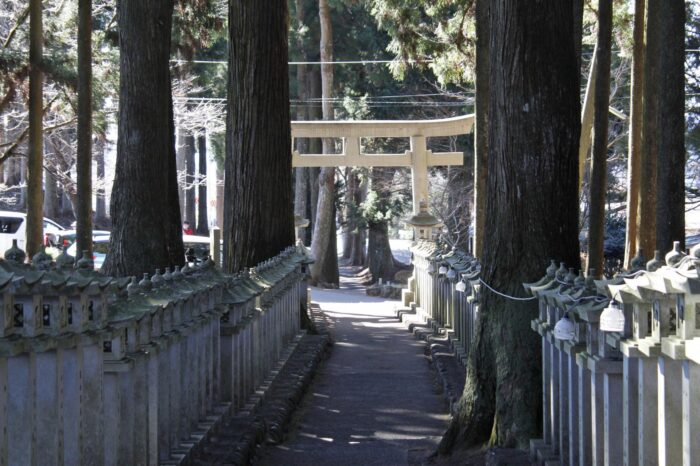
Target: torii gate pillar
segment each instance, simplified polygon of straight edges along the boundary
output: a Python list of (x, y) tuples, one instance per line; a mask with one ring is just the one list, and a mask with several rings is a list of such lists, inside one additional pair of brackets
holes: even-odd
[(413, 215), (420, 213), (420, 201), (428, 202), (428, 158), (426, 137), (422, 136), (411, 136), (410, 141), (412, 160), (411, 169), (412, 177)]

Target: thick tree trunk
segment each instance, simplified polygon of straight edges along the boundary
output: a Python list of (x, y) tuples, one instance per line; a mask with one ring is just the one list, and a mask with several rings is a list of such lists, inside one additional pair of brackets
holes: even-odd
[[(310, 244), (312, 240), (313, 232), (315, 228), (319, 189), (319, 185), (318, 181), (320, 173), (320, 169), (316, 167), (308, 169), (309, 184), (308, 211), (307, 217), (311, 220), (307, 233), (305, 244)], [(315, 99), (321, 98), (321, 85), (320, 70), (317, 68), (307, 74), (308, 89), (310, 98)], [(310, 106), (308, 109), (308, 119), (315, 121), (323, 118), (322, 112), (320, 106)], [(322, 146), (319, 139), (312, 139), (309, 142), (308, 152), (314, 154), (322, 153)]]
[(631, 78), (630, 107), (628, 154), (627, 207), (625, 255), (624, 268), (629, 268), (638, 246), (637, 220), (640, 183), (643, 109), (644, 67), (644, 58), (645, 0), (635, 0), (634, 26), (633, 37), (633, 58)]
[(195, 175), (195, 156), (196, 150), (195, 143), (195, 139), (192, 133), (187, 132), (184, 137), (184, 145), (183, 149), (185, 156), (185, 168), (186, 172), (185, 179), (185, 208), (183, 221), (187, 221), (193, 229), (196, 224), (196, 189), (195, 184), (196, 180)]
[(594, 93), (593, 141), (589, 185), (589, 218), (587, 271), (594, 269), (598, 275), (603, 271), (604, 259), (605, 193), (606, 195), (608, 142), (608, 115), (610, 84), (610, 73), (612, 26), (612, 0), (598, 0), (598, 25), (596, 55), (597, 66)]
[(176, 133), (176, 169), (178, 176), (178, 197), (181, 213), (185, 213), (186, 202), (185, 197), (185, 183), (184, 183), (186, 171), (186, 165), (185, 144), (184, 137), (185, 133), (182, 128), (177, 128)]
[(44, 196), (44, 216), (52, 219), (56, 219), (58, 215), (58, 203), (57, 182), (53, 175), (47, 170), (45, 170), (44, 177), (44, 187), (45, 191)]
[(92, 69), (92, 0), (78, 0), (78, 93), (77, 116), (77, 149), (76, 162), (77, 200), (76, 237), (77, 247), (76, 258), (82, 257), (82, 251), (87, 251), (88, 255), (92, 256), (93, 245), (92, 236), (93, 225), (92, 210)]
[(207, 148), (206, 135), (204, 128), (198, 138), (198, 144), (199, 159), (198, 194), (197, 210), (198, 212), (197, 219), (196, 234), (205, 236), (209, 234), (207, 206), (207, 184), (205, 181), (207, 174)]
[(645, 18), (645, 39), (644, 76), (643, 119), (640, 171), (639, 199), (637, 213), (637, 249), (641, 249), (642, 254), (647, 258), (653, 257), (656, 246), (656, 205), (657, 163), (659, 148), (658, 133), (659, 93), (666, 91), (660, 88), (659, 58), (661, 51), (660, 46), (661, 22), (660, 17), (661, 3), (667, 0), (648, 0), (646, 5)]
[(173, 0), (121, 0), (118, 4), (120, 49), (119, 128), (114, 186), (111, 197), (112, 230), (109, 251), (103, 269), (108, 275), (121, 276), (135, 275), (184, 264), (184, 256), (176, 177), (174, 129), (169, 65)]
[(326, 167), (321, 169), (318, 179), (318, 201), (316, 221), (314, 228), (311, 248), (315, 261), (311, 268), (310, 284), (314, 286), (335, 287), (339, 286), (339, 275), (337, 257), (335, 214), (335, 169), (331, 167)]
[(372, 283), (376, 283), (380, 278), (385, 282), (393, 280), (396, 270), (393, 256), (390, 245), (388, 231), (388, 222), (370, 222), (368, 230), (367, 267), (370, 271)]
[(43, 8), (41, 0), (29, 0), (30, 26), (29, 49), (29, 120), (27, 202), (26, 252), (29, 259), (38, 252), (42, 244), (43, 234), (43, 138), (42, 134), (43, 106), (43, 74), (42, 70), (43, 36), (42, 16)]
[[(311, 167), (308, 172), (309, 174), (309, 189), (308, 212), (308, 217), (311, 221), (309, 227), (307, 230), (307, 239), (304, 244), (310, 244), (312, 240), (316, 222), (316, 215), (318, 206), (319, 190), (319, 184), (320, 168), (315, 167)], [(315, 153), (320, 153), (320, 150)]]
[(352, 216), (354, 205), (355, 192), (357, 188), (357, 182), (356, 177), (351, 167), (346, 167), (345, 170), (346, 188), (345, 186), (343, 217), (344, 217), (343, 232), (343, 240), (342, 257), (345, 259), (349, 259), (352, 251), (352, 236), (354, 228), (354, 223)]
[[(549, 258), (561, 260), (574, 267), (579, 266), (578, 230), (577, 149), (580, 130), (580, 108), (574, 40), (572, 3), (558, 0), (541, 1), (536, 5), (518, 0), (495, 0), (491, 2), (490, 67), (501, 72), (492, 74), (490, 79), (489, 178), (487, 184), (487, 212), (482, 271), (483, 280), (495, 289), (512, 296), (523, 296), (522, 283), (541, 278)], [(507, 300), (485, 289), (476, 332), (476, 341), (469, 358), (466, 384), (459, 408), (441, 445), (443, 452), (457, 445), (468, 446), (491, 440), (498, 445), (526, 448), (530, 439), (541, 434), (541, 405), (540, 338), (530, 330), (530, 322), (537, 314), (537, 302)]]
[[(295, 168), (295, 188), (294, 211), (296, 215), (302, 218), (307, 218), (309, 187), (309, 172), (308, 168)], [(307, 69), (306, 65), (297, 65), (296, 72), (297, 96), (300, 103), (297, 107), (296, 114), (296, 119), (301, 121), (309, 119), (305, 101), (308, 100), (308, 82)], [(295, 15), (297, 30), (300, 31), (304, 26), (304, 0), (295, 0), (295, 5), (296, 15)], [(296, 150), (300, 153), (308, 153), (308, 139), (298, 139)], [(305, 42), (302, 35), (299, 33), (297, 45), (302, 54), (302, 58), (306, 58), (305, 47)], [(305, 242), (305, 231), (309, 227), (300, 229), (300, 238)]]
[[(358, 231), (353, 235), (352, 242), (352, 248), (349, 261), (350, 265), (355, 266), (365, 265), (366, 259), (366, 249), (368, 232), (366, 227), (360, 228), (358, 225)], [(359, 184), (356, 194), (355, 202), (358, 206), (365, 201), (367, 195), (368, 183), (364, 181)]]
[[(392, 280), (396, 271), (394, 260), (390, 245), (388, 231), (388, 221), (378, 221), (368, 220), (368, 242), (366, 264), (370, 272), (373, 284), (380, 278), (385, 281)], [(380, 199), (386, 199), (391, 195), (392, 181), (395, 169), (389, 168), (381, 168), (373, 167), (371, 173), (371, 189), (375, 191)]]
[[(29, 172), (29, 167), (30, 163), (27, 158), (20, 158), (18, 162), (20, 192), (19, 206), (20, 210), (29, 210), (28, 201), (28, 193), (30, 189)], [(40, 201), (43, 203), (43, 200)]]
[(681, 0), (666, 0), (660, 2), (661, 36), (659, 69), (664, 71), (660, 74), (659, 85), (659, 128), (658, 146), (664, 150), (659, 152), (659, 158), (657, 166), (656, 235), (656, 249), (666, 252), (671, 251), (674, 241), (681, 241), (681, 247), (685, 248), (685, 118), (684, 114), (685, 108), (685, 3)]
[(236, 272), (275, 255), (294, 242), (293, 202), (290, 123), (287, 54), (287, 23), (288, 17), (287, 2), (279, 0), (263, 4), (254, 0), (229, 1), (229, 63), (225, 179), (226, 208), (224, 214), (224, 268), (230, 272)]
[[(311, 277), (310, 281), (311, 285), (339, 286), (339, 273), (337, 267), (337, 252), (335, 218), (335, 168), (331, 167), (321, 168), (319, 179), (319, 188), (317, 209), (311, 248), (315, 261), (311, 268)], [(323, 102), (322, 107), (324, 120), (334, 120), (332, 103), (333, 75), (332, 65), (328, 64), (333, 60), (332, 28), (328, 0), (319, 0), (319, 15), (321, 27), (321, 34), (320, 47), (321, 61), (326, 63), (321, 66), (321, 83)], [(323, 139), (323, 153), (333, 153), (333, 139)]]
[(110, 227), (109, 219), (107, 215), (106, 200), (105, 177), (105, 155), (106, 141), (102, 136), (98, 141), (98, 146), (95, 155), (96, 173), (98, 184), (96, 191), (95, 227), (99, 229), (106, 229)]
[(366, 259), (365, 250), (366, 228), (362, 227), (359, 221), (359, 208), (366, 196), (366, 182), (361, 182), (357, 173), (351, 171), (348, 175), (348, 184), (346, 194), (346, 235), (343, 256), (348, 260), (348, 264), (354, 266), (359, 266), (364, 264)]
[(577, 65), (579, 85), (581, 80), (582, 54), (583, 24), (584, 4), (584, 0), (572, 0), (574, 19), (573, 27), (574, 29), (574, 39), (575, 53), (577, 60)]
[[(309, 187), (308, 172), (308, 168), (295, 168), (295, 188), (294, 211), (295, 214), (302, 218), (306, 218), (308, 207), (307, 203)], [(308, 228), (301, 228), (299, 234), (301, 239), (304, 240), (305, 236), (304, 230)]]
[(488, 177), (488, 112), (490, 71), (489, 66), (489, 46), (490, 26), (489, 21), (490, 11), (489, 0), (476, 0), (476, 33), (477, 37), (476, 52), (476, 95), (475, 99), (476, 113), (476, 120), (474, 141), (475, 145), (474, 168), (474, 213), (475, 211), (473, 255), (481, 259), (483, 252), (484, 227), (486, 220), (486, 185)]

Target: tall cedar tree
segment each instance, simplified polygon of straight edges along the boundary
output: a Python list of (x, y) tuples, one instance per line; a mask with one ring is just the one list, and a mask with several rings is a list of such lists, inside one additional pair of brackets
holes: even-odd
[(189, 222), (191, 228), (194, 229), (196, 225), (196, 204), (195, 169), (196, 141), (192, 132), (186, 131), (184, 138), (184, 147), (180, 150), (184, 151), (186, 171), (185, 180), (186, 185), (184, 217), (183, 220)]
[(685, 134), (685, 2), (681, 0), (665, 0), (660, 2), (661, 38), (659, 70), (663, 70), (659, 80), (659, 147), (664, 149), (658, 153), (657, 176), (656, 230), (656, 248), (664, 252), (670, 251), (674, 241), (680, 241), (683, 248), (685, 240)]
[(628, 145), (627, 209), (627, 219), (624, 267), (629, 268), (636, 251), (639, 246), (637, 234), (637, 222), (640, 182), (642, 134), (642, 121), (644, 74), (644, 22), (645, 0), (635, 0), (633, 35), (633, 57), (631, 77), (629, 134)]
[[(337, 259), (337, 244), (335, 220), (336, 213), (335, 204), (335, 167), (323, 167), (318, 178), (319, 187), (318, 200), (312, 243), (312, 252), (316, 260), (311, 269), (310, 283), (314, 285), (335, 286), (339, 285), (339, 275)], [(319, 0), (319, 16), (321, 29), (320, 46), (321, 61), (326, 63), (321, 66), (322, 107), (324, 120), (334, 120), (334, 113), (331, 99), (333, 86), (333, 72), (332, 65), (327, 64), (333, 60), (333, 49), (332, 28), (329, 5), (327, 0)], [(333, 153), (333, 139), (324, 138), (323, 143), (323, 154)]]
[(121, 0), (118, 5), (120, 60), (119, 115), (119, 129), (115, 178), (111, 199), (111, 215), (113, 224), (108, 255), (103, 268), (107, 274), (118, 276), (135, 275), (185, 263), (177, 186), (172, 98), (169, 66), (173, 4), (172, 0)]
[(664, 0), (647, 0), (645, 14), (645, 42), (643, 81), (643, 98), (642, 137), (639, 180), (639, 195), (637, 207), (637, 249), (641, 250), (644, 257), (649, 258), (653, 257), (656, 246), (656, 212), (657, 162), (659, 149), (658, 132), (659, 97), (658, 93), (667, 91), (659, 89), (660, 81), (659, 61), (662, 50), (660, 46), (661, 24), (660, 14), (661, 4)]
[(293, 199), (287, 54), (288, 10), (286, 1), (280, 0), (262, 3), (254, 0), (229, 1), (229, 65), (225, 170), (224, 265), (227, 271), (236, 272), (277, 254), (294, 242)]
[(483, 238), (486, 215), (485, 204), (485, 197), (487, 177), (488, 153), (488, 129), (489, 73), (489, 0), (476, 0), (476, 51), (475, 84), (476, 88), (475, 103), (476, 120), (475, 125), (474, 192), (474, 215), (475, 219), (474, 240), (474, 247), (473, 252), (475, 257), (481, 258), (483, 250)]
[(201, 133), (198, 135), (197, 142), (199, 158), (198, 161), (199, 169), (198, 184), (197, 214), (196, 234), (204, 236), (209, 234), (207, 203), (207, 185), (206, 181), (207, 171), (207, 143), (206, 130), (202, 129)]
[(42, 133), (43, 107), (43, 75), (42, 68), (43, 38), (43, 8), (41, 0), (31, 0), (29, 4), (30, 27), (29, 74), (29, 135), (28, 148), (27, 213), (26, 246), (27, 255), (31, 258), (39, 249), (41, 245), (43, 228), (43, 193), (42, 189), (43, 173), (43, 137)]
[(586, 268), (589, 272), (594, 269), (597, 275), (603, 272), (604, 254), (604, 229), (605, 219), (608, 143), (608, 114), (610, 87), (610, 71), (612, 32), (613, 9), (612, 0), (598, 0), (598, 23), (596, 57), (597, 67), (594, 88), (593, 139), (589, 188), (589, 220), (588, 253)]
[[(522, 283), (535, 281), (543, 275), (549, 258), (561, 260), (574, 267), (579, 266), (578, 223), (577, 161), (580, 130), (580, 109), (575, 41), (573, 4), (558, 0), (495, 0), (490, 3), (490, 69), (498, 71), (490, 73), (489, 112), (489, 147), (487, 197), (482, 273), (484, 281), (494, 288), (512, 296), (523, 296)], [(475, 348), (470, 354), (466, 384), (459, 408), (441, 445), (442, 452), (454, 447), (482, 444), (490, 438), (497, 445), (526, 448), (530, 438), (540, 436), (542, 399), (539, 337), (530, 330), (530, 321), (537, 316), (537, 302), (504, 299), (485, 288), (481, 315), (476, 330)]]
[(77, 173), (77, 204), (76, 208), (77, 246), (77, 257), (82, 256), (82, 251), (86, 251), (90, 257), (93, 249), (92, 234), (93, 227), (92, 222), (92, 39), (92, 0), (79, 0), (78, 5), (78, 108), (76, 169)]

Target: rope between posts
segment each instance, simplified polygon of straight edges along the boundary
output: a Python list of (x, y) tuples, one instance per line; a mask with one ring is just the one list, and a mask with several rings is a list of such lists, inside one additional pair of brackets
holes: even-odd
[(517, 301), (529, 301), (537, 299), (536, 295), (528, 298), (516, 297), (505, 294), (496, 290), (489, 285), (482, 279), (480, 278), (479, 280), (481, 284), (482, 284), (489, 289), (489, 290), (498, 295), (505, 298)]

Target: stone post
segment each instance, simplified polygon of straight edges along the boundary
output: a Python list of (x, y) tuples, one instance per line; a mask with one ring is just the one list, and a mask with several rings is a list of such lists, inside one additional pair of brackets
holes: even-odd
[(659, 428), (658, 443), (659, 464), (669, 466), (682, 464), (683, 455), (682, 432), (682, 384), (678, 384), (682, 379), (682, 364), (669, 358), (662, 356), (658, 358), (658, 424)]

